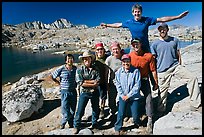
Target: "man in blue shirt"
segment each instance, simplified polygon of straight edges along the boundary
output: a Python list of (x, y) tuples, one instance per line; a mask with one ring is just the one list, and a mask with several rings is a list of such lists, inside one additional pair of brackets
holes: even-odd
[(170, 16), (157, 18), (151, 17), (146, 17), (142, 16), (142, 6), (138, 4), (134, 4), (132, 8), (132, 14), (134, 17), (134, 18), (121, 23), (117, 23), (109, 24), (103, 23), (99, 24), (103, 27), (105, 27), (120, 28), (118, 27), (128, 28), (132, 36), (132, 39), (137, 38), (141, 39), (144, 44), (145, 48), (144, 51), (146, 51), (150, 52), (149, 42), (148, 37), (148, 29), (150, 25), (156, 25), (156, 23), (161, 22), (167, 22), (172, 21), (178, 19), (180, 19), (186, 16), (186, 15), (190, 12), (186, 11), (177, 16)]
[(130, 106), (133, 119), (135, 126), (139, 127), (139, 121), (140, 123), (138, 112), (139, 103), (138, 101), (141, 96), (140, 94), (141, 78), (139, 69), (135, 68), (136, 67), (131, 66), (130, 56), (128, 54), (124, 54), (122, 57), (122, 67), (116, 72), (115, 77), (115, 83), (117, 90), (119, 98), (119, 104), (118, 109), (117, 120), (115, 124), (115, 134), (117, 135), (121, 135), (122, 133), (123, 119), (127, 108), (127, 104), (131, 105)]
[(172, 79), (172, 76), (178, 77), (182, 77), (182, 79), (186, 80), (188, 90), (190, 98), (190, 107), (192, 111), (198, 110), (198, 109), (201, 105), (201, 93), (199, 89), (198, 82), (197, 78), (191, 73), (183, 66), (181, 65), (181, 61), (180, 48), (178, 43), (178, 39), (174, 37), (168, 36), (168, 33), (169, 29), (167, 23), (163, 23), (159, 25), (158, 29), (160, 37), (152, 43), (151, 47), (151, 51), (154, 56), (155, 56), (156, 60), (157, 69), (158, 75), (158, 82), (160, 94), (161, 99), (158, 104), (158, 108), (159, 113), (164, 113), (165, 115), (166, 108), (168, 88), (169, 88), (171, 79)]
[[(72, 54), (68, 54), (65, 58), (66, 64), (61, 66), (54, 71), (55, 72), (52, 72), (50, 76), (52, 79), (54, 81), (60, 85), (61, 99), (61, 107), (62, 117), (61, 124), (60, 128), (63, 129), (65, 128), (65, 125), (68, 120), (68, 123), (70, 128), (73, 127), (73, 122), (76, 108), (77, 98), (76, 86), (77, 86), (75, 79), (76, 71), (77, 67), (73, 65), (74, 57)], [(57, 77), (61, 78), (58, 81)]]

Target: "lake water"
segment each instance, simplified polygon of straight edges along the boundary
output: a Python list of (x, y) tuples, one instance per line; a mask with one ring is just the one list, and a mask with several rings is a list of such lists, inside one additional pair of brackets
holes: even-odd
[[(52, 68), (52, 67), (60, 65), (65, 63), (65, 55), (61, 54), (62, 55), (52, 55), (50, 51), (48, 52), (31, 53), (30, 51), (27, 51), (23, 49), (15, 48), (2, 48), (2, 84), (4, 84), (8, 82), (13, 82), (17, 81), (23, 76), (34, 74), (38, 73), (44, 70)], [(75, 56), (76, 59), (77, 57), (77, 55), (73, 55)]]
[[(54, 55), (49, 52), (46, 52), (32, 53), (28, 51), (22, 49), (14, 48), (2, 48), (2, 84), (4, 84), (8, 82), (12, 82), (12, 83), (19, 80), (20, 78), (24, 76), (38, 73), (44, 70), (52, 68), (52, 67), (64, 64), (65, 61), (64, 60), (65, 55)], [(189, 41), (191, 42), (181, 42), (181, 47), (186, 47), (186, 46), (197, 42), (193, 41)], [(74, 55), (76, 59), (78, 58), (78, 54)], [(130, 49), (125, 49), (126, 52), (130, 51), (128, 50)], [(78, 62), (78, 60), (75, 61)]]

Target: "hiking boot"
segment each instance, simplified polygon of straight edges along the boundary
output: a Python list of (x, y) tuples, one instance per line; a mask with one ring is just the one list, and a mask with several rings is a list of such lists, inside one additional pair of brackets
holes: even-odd
[(131, 118), (129, 117), (125, 117), (124, 120), (124, 122), (126, 122)]
[(64, 129), (65, 128), (65, 124), (61, 124), (63, 125), (60, 125), (60, 129)]
[(74, 128), (73, 130), (73, 134), (78, 134), (79, 130), (78, 128)]
[(145, 115), (144, 113), (140, 118), (141, 121), (144, 121), (147, 117), (146, 113)]

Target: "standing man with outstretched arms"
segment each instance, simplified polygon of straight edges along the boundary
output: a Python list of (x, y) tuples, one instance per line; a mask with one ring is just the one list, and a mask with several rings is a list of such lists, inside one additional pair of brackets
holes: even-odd
[(153, 17), (148, 17), (142, 16), (142, 14), (143, 10), (141, 5), (137, 4), (136, 4), (132, 6), (132, 14), (134, 17), (134, 18), (121, 23), (115, 23), (111, 24), (103, 23), (100, 24), (101, 26), (107, 28), (105, 27), (120, 28), (118, 27), (128, 28), (132, 36), (132, 39), (137, 38), (141, 39), (143, 44), (144, 48), (145, 51), (149, 51), (150, 53), (150, 49), (148, 37), (148, 30), (149, 26), (154, 25), (156, 25), (156, 23), (163, 22), (167, 22), (172, 21), (177, 19), (181, 19), (187, 15), (190, 12), (186, 11), (176, 16), (169, 16), (157, 18)]

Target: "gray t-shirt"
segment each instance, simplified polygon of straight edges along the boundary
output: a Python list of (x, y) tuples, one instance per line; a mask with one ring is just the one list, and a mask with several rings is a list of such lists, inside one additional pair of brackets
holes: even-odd
[(177, 54), (177, 50), (181, 49), (180, 48), (179, 44), (179, 40), (177, 38), (173, 37), (170, 37), (166, 40), (159, 40), (161, 39), (156, 40), (152, 43), (150, 47), (151, 51), (152, 54), (156, 56), (156, 60), (157, 72), (160, 73), (165, 71), (171, 67), (179, 63)]
[(109, 80), (113, 80), (115, 77), (115, 73), (121, 66), (122, 68), (122, 63), (121, 59), (118, 59), (114, 56), (109, 56), (105, 61), (105, 65), (106, 63), (107, 67), (108, 65), (111, 70), (109, 71), (108, 78)]

